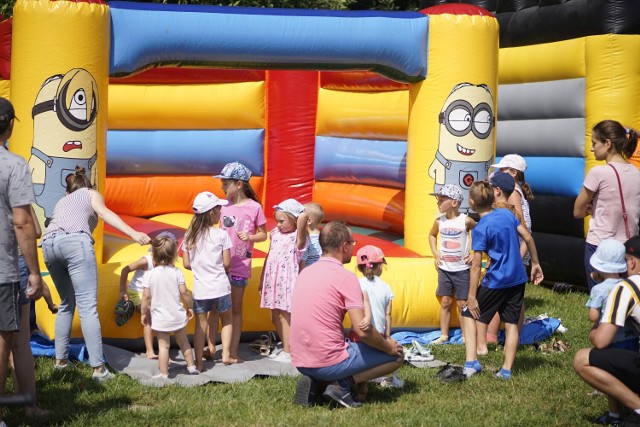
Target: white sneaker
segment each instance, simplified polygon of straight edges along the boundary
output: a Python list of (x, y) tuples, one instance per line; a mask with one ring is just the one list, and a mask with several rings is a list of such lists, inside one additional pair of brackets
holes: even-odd
[(271, 351), (271, 352), (267, 357), (270, 359), (275, 359), (283, 353), (285, 352), (283, 351), (285, 350), (276, 348)]
[(281, 351), (278, 355), (272, 358), (271, 359), (271, 360), (279, 362), (287, 363), (291, 363), (291, 357), (290, 353), (287, 353), (283, 351)]
[(416, 340), (412, 340), (413, 349), (419, 354), (424, 357), (428, 357), (432, 356), (429, 350), (421, 344)]
[(392, 376), (382, 378), (382, 380), (379, 385), (383, 388), (395, 388), (400, 389), (404, 387), (405, 383), (403, 380), (394, 375), (390, 375)]

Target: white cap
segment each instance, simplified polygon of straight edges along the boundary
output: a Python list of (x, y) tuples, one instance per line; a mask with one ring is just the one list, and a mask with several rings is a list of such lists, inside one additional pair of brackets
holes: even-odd
[(622, 273), (627, 271), (627, 266), (625, 256), (625, 248), (624, 244), (614, 239), (606, 239), (601, 241), (592, 257), (591, 255), (590, 262), (591, 266), (602, 273)]
[(223, 206), (228, 204), (228, 201), (224, 199), (220, 199), (212, 193), (207, 191), (199, 193), (195, 198), (192, 206), (194, 213), (199, 214), (203, 214), (217, 206)]
[(500, 169), (511, 168), (523, 172), (527, 169), (527, 165), (525, 160), (522, 156), (515, 154), (508, 154), (503, 157), (498, 164), (492, 164), (491, 167)]
[(293, 216), (297, 217), (304, 212), (304, 206), (295, 199), (288, 199), (274, 206), (275, 211), (280, 211), (292, 214)]

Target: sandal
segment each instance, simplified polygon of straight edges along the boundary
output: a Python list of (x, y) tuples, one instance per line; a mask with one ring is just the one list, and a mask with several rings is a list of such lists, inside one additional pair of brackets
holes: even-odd
[(271, 353), (275, 348), (275, 344), (272, 333), (268, 334), (264, 334), (260, 336), (260, 338), (249, 344), (249, 348), (263, 356), (267, 356), (271, 354)]

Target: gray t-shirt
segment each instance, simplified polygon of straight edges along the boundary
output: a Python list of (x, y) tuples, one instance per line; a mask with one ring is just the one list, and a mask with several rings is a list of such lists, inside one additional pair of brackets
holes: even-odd
[(35, 200), (32, 184), (31, 174), (28, 165), (24, 159), (0, 147), (0, 284), (19, 281), (18, 266), (18, 247), (13, 222), (13, 215), (12, 208), (31, 205)]

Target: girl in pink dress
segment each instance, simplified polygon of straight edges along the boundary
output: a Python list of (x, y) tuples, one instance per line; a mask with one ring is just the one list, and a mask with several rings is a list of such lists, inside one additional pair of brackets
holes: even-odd
[(304, 211), (304, 206), (294, 199), (288, 199), (273, 207), (276, 209), (274, 215), (278, 225), (271, 231), (269, 252), (266, 258), (259, 287), (261, 298), (260, 307), (271, 309), (271, 319), (283, 344), (283, 353), (278, 355), (277, 360), (290, 361), (289, 334), (290, 317), (293, 288), (299, 272), (299, 264), (304, 253), (308, 246), (308, 234), (306, 225), (309, 216)]

